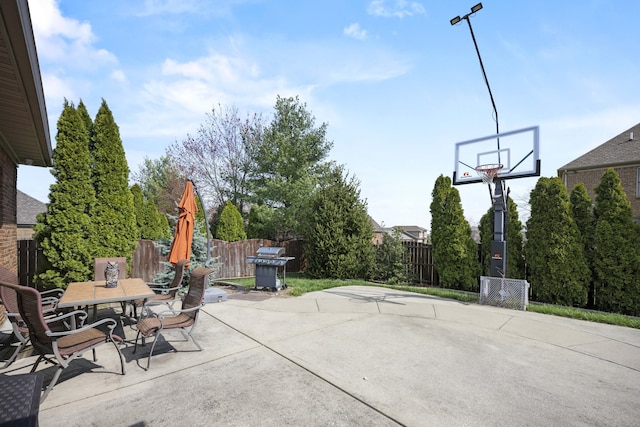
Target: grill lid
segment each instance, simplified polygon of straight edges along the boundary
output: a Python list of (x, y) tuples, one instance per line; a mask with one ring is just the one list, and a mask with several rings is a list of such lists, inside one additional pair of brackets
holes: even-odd
[(281, 247), (261, 247), (257, 250), (256, 255), (261, 258), (274, 258), (283, 256), (285, 252), (285, 248)]

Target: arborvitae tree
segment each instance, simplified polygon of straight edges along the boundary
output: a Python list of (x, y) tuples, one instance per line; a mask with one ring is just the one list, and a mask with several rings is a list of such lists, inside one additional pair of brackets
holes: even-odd
[(91, 176), (88, 134), (81, 118), (76, 109), (65, 100), (63, 110), (57, 123), (56, 147), (53, 152), (53, 167), (51, 171), (56, 181), (50, 188), (47, 212), (38, 216), (34, 238), (39, 242), (44, 258), (44, 265), (40, 267), (35, 278), (37, 283), (46, 287), (66, 287), (67, 283), (90, 280), (92, 273), (92, 256), (90, 248), (90, 218), (87, 212), (95, 205), (95, 195), (91, 180)]
[(531, 216), (527, 222), (527, 243), (525, 249), (525, 257), (529, 270), (529, 279), (535, 299), (542, 302), (572, 306), (584, 306), (587, 301), (587, 290), (590, 278), (579, 230), (573, 219), (567, 190), (561, 180), (556, 177), (551, 178), (541, 177), (530, 195)]
[[(520, 221), (516, 203), (510, 198), (508, 198), (507, 249), (507, 277), (518, 279), (525, 279), (525, 266), (523, 254), (523, 237), (522, 233), (523, 225)], [(482, 217), (480, 221), (480, 233), (483, 264), (483, 271), (486, 276), (490, 275), (491, 259), (491, 244), (494, 234), (494, 211), (492, 206)]]
[[(85, 131), (87, 132), (87, 138), (90, 138), (93, 128), (93, 123), (86, 107), (81, 99), (78, 105), (77, 110), (83, 122), (85, 127)], [(89, 151), (91, 148), (89, 145)], [(89, 139), (89, 144), (91, 143)]]
[(137, 228), (137, 239), (143, 238), (145, 237), (140, 237), (146, 234), (143, 230), (145, 228), (145, 224), (147, 220), (145, 217), (145, 203), (144, 198), (141, 187), (137, 184), (134, 184), (130, 189), (132, 194)]
[(220, 218), (218, 222), (216, 234), (217, 238), (229, 242), (244, 240), (246, 239), (246, 234), (244, 230), (244, 222), (240, 213), (236, 206), (231, 201), (227, 201), (220, 215)]
[(618, 174), (612, 169), (608, 169), (603, 175), (599, 185), (596, 189), (595, 218), (595, 252), (594, 256), (595, 284), (595, 307), (600, 310), (636, 315), (640, 315), (640, 235), (639, 226), (633, 222), (631, 207), (623, 189)]
[(388, 284), (397, 284), (407, 281), (407, 270), (405, 262), (406, 249), (402, 242), (399, 229), (393, 229), (392, 234), (384, 233), (382, 243), (376, 246), (375, 266), (374, 279), (384, 281)]
[(335, 167), (323, 181), (319, 189), (310, 198), (304, 224), (305, 238), (305, 253), (308, 262), (306, 272), (313, 277), (348, 279), (360, 278), (367, 279), (372, 276), (374, 264), (373, 227), (368, 215), (366, 202), (360, 199), (359, 181), (345, 174), (342, 167)]
[(570, 193), (570, 199), (572, 215), (579, 230), (585, 256), (591, 274), (591, 278), (588, 289), (588, 294), (587, 307), (594, 307), (594, 274), (593, 267), (595, 244), (595, 223), (592, 202), (583, 183), (578, 183)]
[(458, 190), (452, 187), (450, 178), (440, 175), (437, 179), (432, 194), (432, 202), (430, 208), (432, 219), (431, 225), (432, 235), (433, 257), (436, 268), (439, 274), (440, 281), (443, 286), (468, 290), (476, 290), (478, 286), (478, 278), (481, 268), (478, 258), (477, 245), (471, 237), (471, 227), (464, 217)]
[(171, 236), (171, 231), (166, 217), (167, 216), (159, 212), (153, 200), (151, 199), (145, 201), (145, 208), (144, 212), (145, 222), (145, 226), (143, 230), (142, 238), (152, 240), (158, 240), (162, 238), (167, 238)]
[(91, 139), (91, 143), (94, 163), (92, 176), (97, 203), (90, 213), (94, 229), (92, 245), (94, 249), (94, 256), (101, 257), (125, 256), (130, 261), (136, 246), (137, 238), (137, 228), (132, 194), (128, 185), (129, 168), (127, 162), (118, 127), (106, 102), (103, 100), (95, 119)]

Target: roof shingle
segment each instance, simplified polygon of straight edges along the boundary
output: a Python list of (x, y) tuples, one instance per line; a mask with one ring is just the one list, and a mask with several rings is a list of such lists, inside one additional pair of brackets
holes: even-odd
[(565, 165), (561, 167), (558, 171), (583, 169), (587, 169), (597, 167), (608, 167), (626, 164), (640, 163), (640, 123), (634, 126)]

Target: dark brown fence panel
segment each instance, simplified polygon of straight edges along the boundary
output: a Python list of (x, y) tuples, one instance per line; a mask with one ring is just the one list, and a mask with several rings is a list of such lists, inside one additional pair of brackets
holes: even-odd
[(20, 284), (27, 285), (31, 287), (35, 286), (33, 282), (34, 276), (38, 266), (38, 262), (39, 258), (37, 241), (30, 239), (22, 239), (17, 240), (18, 252), (18, 278)]
[[(228, 242), (220, 240), (212, 240), (212, 256), (220, 267), (218, 277), (222, 278), (245, 277), (255, 276), (255, 264), (247, 264), (247, 256), (254, 256), (259, 248), (264, 246), (269, 247), (275, 246), (279, 243), (269, 240), (263, 239), (252, 239), (236, 242)], [(288, 272), (299, 272), (303, 257), (301, 240), (293, 240), (280, 243), (279, 245), (285, 248), (285, 255), (296, 258), (287, 263), (286, 268)]]
[(156, 274), (163, 272), (165, 268), (166, 256), (161, 256), (159, 250), (153, 241), (149, 240), (138, 240), (136, 249), (133, 254), (130, 277), (142, 278), (146, 282), (153, 282)]
[(432, 246), (429, 244), (409, 241), (403, 243), (406, 250), (406, 258), (405, 262), (410, 280), (416, 283), (428, 286), (439, 286), (439, 281), (438, 274), (434, 266)]
[(286, 267), (286, 272), (301, 272), (304, 264), (303, 240), (292, 240), (283, 242), (282, 246), (286, 248), (285, 256), (290, 257), (294, 257), (294, 259), (287, 262)]

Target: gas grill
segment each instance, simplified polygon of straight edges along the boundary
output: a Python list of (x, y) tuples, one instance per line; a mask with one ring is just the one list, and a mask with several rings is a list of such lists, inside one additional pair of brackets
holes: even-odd
[[(283, 256), (285, 252), (285, 248), (279, 247), (260, 247), (257, 251), (255, 256), (248, 256), (246, 261), (250, 264), (255, 264), (256, 268), (256, 276), (255, 288), (269, 288), (273, 291), (281, 290), (284, 286), (286, 288), (285, 278), (286, 274), (286, 262), (295, 258)], [(278, 278), (278, 266), (283, 268), (282, 284)]]

